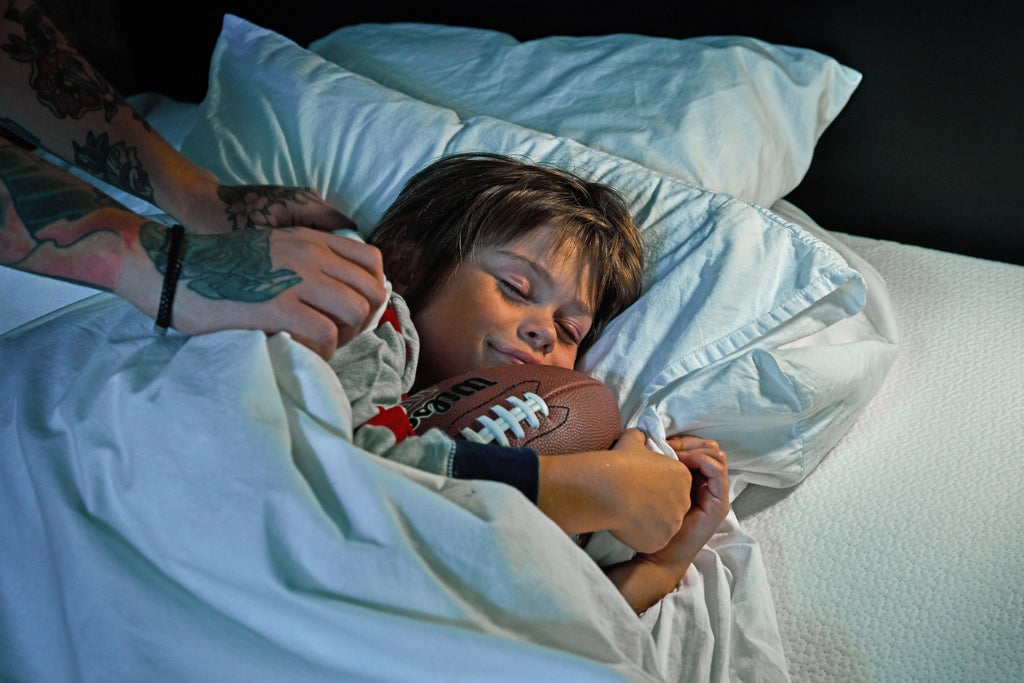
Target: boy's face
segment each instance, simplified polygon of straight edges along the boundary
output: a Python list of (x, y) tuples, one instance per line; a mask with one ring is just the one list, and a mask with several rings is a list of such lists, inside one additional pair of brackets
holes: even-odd
[(542, 225), (520, 240), (479, 250), (474, 256), (458, 266), (452, 277), (413, 318), (421, 343), (421, 349), (415, 389), (419, 390), (447, 378), (475, 369), (497, 365), (534, 363), (572, 368), (576, 361), (578, 345), (591, 327), (594, 303), (588, 269), (566, 248), (556, 250), (551, 244), (551, 228)]

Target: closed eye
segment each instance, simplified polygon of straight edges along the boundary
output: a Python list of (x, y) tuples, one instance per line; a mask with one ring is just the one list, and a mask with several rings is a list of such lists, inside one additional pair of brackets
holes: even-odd
[(511, 281), (503, 279), (498, 279), (499, 288), (506, 297), (521, 302), (526, 302), (530, 300), (530, 296), (526, 290)]
[(578, 345), (580, 342), (580, 338), (579, 331), (575, 325), (562, 322), (558, 322), (558, 327), (561, 332), (565, 342), (574, 345)]

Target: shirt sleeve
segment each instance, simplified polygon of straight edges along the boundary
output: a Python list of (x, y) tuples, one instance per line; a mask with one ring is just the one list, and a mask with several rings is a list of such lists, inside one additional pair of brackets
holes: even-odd
[(462, 479), (481, 479), (501, 482), (515, 487), (533, 502), (537, 502), (539, 479), (539, 458), (537, 452), (529, 448), (518, 448), (506, 447), (493, 444), (483, 444), (457, 439), (455, 443), (455, 448), (451, 463), (451, 477)]

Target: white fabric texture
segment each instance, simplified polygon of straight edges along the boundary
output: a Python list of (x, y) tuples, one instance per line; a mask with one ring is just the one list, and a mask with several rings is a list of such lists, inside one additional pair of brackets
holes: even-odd
[[(783, 363), (762, 352), (800, 339), (857, 313), (865, 303), (864, 279), (834, 248), (797, 226), (730, 195), (698, 187), (582, 144), (481, 115), (462, 122), (452, 110), (425, 103), (347, 71), (275, 33), (229, 15), (211, 61), (210, 90), (182, 147), (184, 153), (228, 180), (316, 186), (329, 200), (354, 216), (363, 231), (372, 227), (408, 177), (441, 154), (470, 151), (497, 151), (563, 167), (614, 187), (623, 194), (645, 234), (650, 262), (645, 297), (617, 320), (584, 361), (583, 368), (603, 380), (617, 394), (626, 424), (642, 424), (655, 437), (678, 427), (722, 439), (729, 452), (735, 492), (751, 481), (787, 486), (807, 475), (861, 408), (877, 382), (854, 387), (836, 359), (879, 369), (871, 377), (882, 377), (892, 357), (888, 330), (869, 329), (845, 348), (819, 347), (787, 352)], [(828, 377), (831, 367), (841, 374), (835, 382)], [(617, 333), (642, 328), (644, 335)], [(765, 413), (776, 416), (769, 422), (759, 420)]]
[[(761, 542), (793, 681), (815, 682), (945, 680), (1009, 682), (1024, 680), (1024, 585), (1020, 580), (1024, 557), (1024, 497), (1018, 495), (1024, 485), (1024, 366), (1020, 356), (1024, 335), (1024, 267), (863, 237), (837, 236), (870, 261), (887, 283), (903, 336), (900, 353), (878, 394), (813, 475), (789, 492), (750, 486), (734, 506), (743, 527)], [(774, 207), (781, 212), (800, 214), (791, 204)]]
[[(11, 649), (19, 658), (0, 661), (5, 676), (58, 679), (99, 671), (124, 676), (153, 667), (167, 680), (193, 677), (199, 671), (311, 677), (379, 675), (401, 677), (457, 660), (453, 674), (471, 679), (500, 657), (510, 680), (552, 672), (679, 680), (786, 680), (787, 672), (759, 547), (731, 515), (674, 592), (637, 622), (593, 563), (520, 496), (502, 486), (441, 480), (384, 462), (348, 446), (344, 389), (319, 359), (285, 337), (236, 332), (193, 338), (157, 336), (144, 316), (102, 294), (70, 312), (3, 337), (0, 354), (30, 361), (4, 375), (4, 432), (16, 446), (4, 460), (5, 509), (4, 545), (24, 544), (26, 560), (3, 574)], [(871, 311), (871, 274), (819, 236), (747, 202), (651, 171), (618, 156), (484, 115), (464, 120), (451, 111), (377, 85), (244, 20), (228, 17), (211, 65), (211, 87), (182, 149), (226, 180), (314, 185), (367, 229), (412, 173), (444, 153), (488, 149), (558, 165), (614, 186), (628, 198), (653, 254), (646, 294), (586, 358), (587, 368), (617, 391), (629, 424), (641, 424), (656, 438), (683, 428), (719, 436), (732, 456), (734, 493), (750, 482), (784, 485), (804, 478), (858, 412), (887, 368), (889, 331)], [(859, 389), (830, 370), (838, 357), (874, 371)], [(361, 665), (338, 640), (378, 655)], [(152, 640), (152, 632), (174, 633), (172, 649)], [(32, 604), (65, 605), (57, 615), (32, 611)], [(173, 656), (191, 643), (203, 654), (192, 659)], [(757, 418), (762, 426), (743, 434), (739, 427)], [(650, 333), (636, 338), (619, 331), (642, 328)], [(213, 421), (217, 431), (189, 428)]]
[(352, 447), (349, 406), (343, 388), (326, 362), (285, 335), (232, 331), (194, 337), (156, 333), (149, 318), (111, 295), (99, 295), (50, 320), (0, 337), (0, 430), (4, 445), (0, 466), (0, 547), (13, 551), (0, 554), (0, 673), (4, 680), (503, 680), (747, 680), (753, 673), (785, 681), (785, 667), (757, 545), (731, 519), (702, 552), (683, 587), (639, 621), (593, 561), (515, 489), (494, 483), (443, 479), (391, 463)]
[[(1024, 680), (1021, 548), (1024, 418), (1020, 341), (1024, 334), (1024, 268), (882, 241), (821, 233), (801, 211), (782, 201), (771, 210), (829, 243), (864, 279), (867, 300), (860, 312), (778, 347), (883, 343), (894, 316), (903, 331), (902, 348), (880, 391), (813, 474), (791, 491), (749, 485), (729, 519), (676, 591), (635, 625), (575, 548), (505, 486), (451, 482), (397, 467), (347, 446), (344, 393), (309, 352), (283, 337), (232, 331), (190, 339), (155, 336), (150, 320), (102, 294), (69, 315), (0, 339), (0, 618), (0, 680), (517, 680), (778, 680), (819, 681)], [(16, 272), (0, 268), (2, 303), (39, 290), (11, 288)], [(0, 332), (35, 315), (21, 311), (11, 325), (0, 306)], [(81, 296), (61, 289), (51, 308)]]
[(744, 36), (707, 36), (681, 40), (629, 34), (578, 37), (554, 36), (521, 43), (508, 34), (482, 29), (424, 24), (399, 23), (347, 25), (310, 44), (310, 49), (345, 68), (421, 100), (451, 109), (464, 119), (482, 114), (578, 141), (637, 162), (659, 172), (768, 206), (794, 189), (807, 172), (817, 140), (845, 106), (861, 79), (861, 74), (826, 55), (808, 49), (774, 44)]

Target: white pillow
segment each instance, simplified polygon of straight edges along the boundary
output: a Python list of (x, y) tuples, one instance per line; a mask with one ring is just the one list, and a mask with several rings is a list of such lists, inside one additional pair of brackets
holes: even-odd
[(585, 37), (550, 37), (521, 43), (508, 34), (482, 29), (408, 23), (404, 24), (363, 24), (341, 28), (312, 43), (310, 49), (343, 67), (427, 102), (451, 109), (464, 118), (484, 114), (537, 130), (567, 137), (635, 161), (664, 173), (768, 207), (795, 188), (805, 175), (818, 139), (847, 103), (861, 79), (861, 74), (816, 51), (770, 43), (744, 36), (710, 36), (682, 40), (627, 34)]
[[(864, 280), (835, 250), (806, 231), (768, 211), (728, 195), (696, 187), (584, 145), (488, 117), (460, 121), (453, 112), (402, 95), (338, 67), (277, 34), (229, 15), (212, 57), (209, 94), (200, 106), (196, 124), (181, 146), (184, 153), (224, 178), (239, 182), (269, 182), (316, 186), (331, 201), (357, 215), (362, 231), (368, 231), (411, 174), (443, 154), (475, 150), (504, 152), (560, 166), (615, 187), (624, 195), (645, 234), (650, 262), (644, 297), (614, 322), (582, 364), (616, 391), (627, 422), (635, 425), (654, 406), (660, 427), (705, 427), (692, 421), (682, 402), (694, 400), (720, 411), (719, 433), (738, 437), (726, 440), (734, 473), (779, 473), (780, 486), (808, 472), (838, 437), (821, 429), (818, 419), (833, 420), (861, 407), (862, 396), (850, 396), (848, 384), (818, 385), (820, 373), (804, 378), (799, 363), (788, 364), (784, 372), (749, 365), (752, 350), (797, 342), (859, 312), (864, 303)], [(802, 401), (785, 404), (774, 387), (779, 382), (799, 389)], [(776, 419), (760, 434), (756, 428), (763, 410), (776, 416), (788, 410), (790, 421)], [(690, 386), (700, 389), (691, 399)]]

